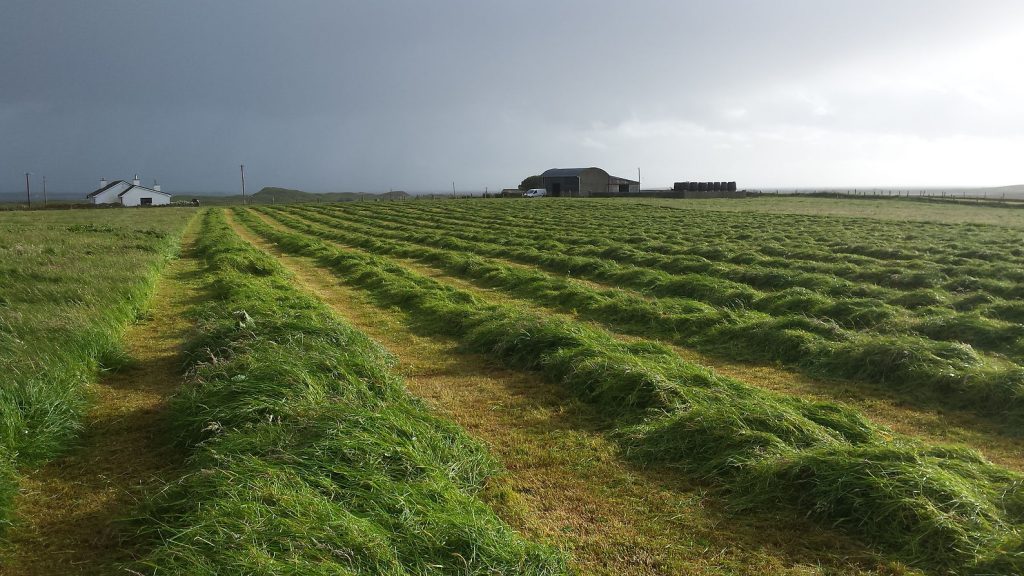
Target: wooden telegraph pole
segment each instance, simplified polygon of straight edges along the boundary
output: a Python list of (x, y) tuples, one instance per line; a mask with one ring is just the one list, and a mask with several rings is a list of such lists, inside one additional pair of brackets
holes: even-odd
[(245, 185), (245, 181), (244, 164), (240, 164), (241, 182), (242, 202), (244, 206), (246, 204)]
[(31, 207), (30, 188), (30, 178), (31, 173), (26, 171), (25, 175), (26, 191), (26, 198), (29, 209)]

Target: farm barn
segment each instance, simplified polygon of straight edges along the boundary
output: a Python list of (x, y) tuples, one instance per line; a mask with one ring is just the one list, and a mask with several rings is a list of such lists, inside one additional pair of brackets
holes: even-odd
[(137, 174), (131, 182), (119, 180), (108, 183), (105, 179), (101, 179), (99, 188), (85, 197), (95, 204), (120, 204), (124, 206), (137, 206), (166, 205), (170, 203), (171, 195), (167, 193), (162, 192), (159, 185), (155, 184), (153, 188), (143, 187)]
[(587, 168), (560, 168), (550, 169), (541, 174), (542, 182), (549, 196), (590, 196), (596, 194), (639, 192), (639, 182), (632, 180), (612, 176), (602, 169), (595, 167)]

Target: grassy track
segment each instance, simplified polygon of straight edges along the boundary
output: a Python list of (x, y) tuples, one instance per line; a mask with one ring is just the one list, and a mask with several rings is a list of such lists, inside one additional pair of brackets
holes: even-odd
[(208, 213), (199, 247), (214, 302), (200, 310), (202, 336), (191, 343), (190, 383), (172, 403), (172, 415), (183, 444), (194, 452), (189, 473), (157, 499), (142, 532), (156, 546), (135, 568), (157, 574), (236, 574), (298, 572), (305, 574), (563, 574), (566, 570), (560, 554), (520, 538), (477, 497), (497, 468), (484, 449), (454, 426), (435, 417), (405, 392), (401, 381), (391, 372), (391, 359), (376, 345), (332, 314), (323, 304), (295, 289), (289, 275), (270, 258), (247, 245), (230, 231), (220, 211)]
[(10, 505), (15, 492), (17, 468), (41, 463), (62, 451), (80, 430), (80, 419), (88, 404), (88, 385), (101, 367), (115, 368), (123, 363), (122, 335), (126, 326), (142, 313), (160, 269), (177, 248), (178, 239), (193, 211), (186, 208), (148, 211), (104, 211), (9, 212), (0, 214), (0, 532), (7, 523)]
[(119, 521), (131, 517), (146, 491), (152, 491), (178, 475), (183, 455), (168, 442), (174, 433), (166, 427), (166, 401), (180, 383), (182, 362), (181, 346), (192, 323), (185, 313), (198, 300), (198, 262), (189, 254), (196, 227), (183, 238), (183, 254), (164, 268), (144, 318), (127, 328), (123, 338), (127, 365), (119, 370), (103, 373), (93, 389), (90, 408), (83, 420), (83, 429), (77, 444), (71, 451), (24, 476), (16, 510), (19, 522), (10, 535), (11, 548), (0, 554), (0, 574), (27, 576), (114, 573), (116, 564), (131, 559), (133, 550), (125, 544)]
[(653, 468), (644, 472), (625, 464), (603, 431), (608, 421), (586, 403), (574, 401), (536, 375), (502, 368), (484, 355), (468, 353), (451, 340), (424, 335), (403, 313), (376, 305), (364, 292), (347, 287), (325, 274), (314, 259), (290, 255), (244, 229), (237, 229), (240, 235), (278, 257), (305, 289), (314, 293), (398, 356), (410, 391), (426, 399), (475, 436), (485, 440), (510, 471), (497, 478), (486, 495), (502, 516), (522, 531), (564, 543), (581, 574), (861, 574), (904, 573), (898, 566), (887, 565), (837, 534), (797, 521), (795, 526), (779, 526), (777, 521), (757, 515), (729, 513), (723, 501), (668, 470)]
[(247, 213), (239, 215), (247, 226), (291, 252), (314, 257), (349, 281), (372, 292), (379, 300), (402, 306), (441, 333), (449, 334), (514, 366), (544, 369), (544, 373), (610, 414), (620, 415), (619, 437), (635, 458), (671, 464), (696, 475), (718, 479), (733, 490), (738, 502), (786, 504), (855, 533), (896, 556), (923, 566), (986, 573), (1020, 566), (1020, 477), (993, 466), (968, 451), (922, 445), (875, 428), (849, 410), (765, 393), (683, 362), (671, 351), (652, 344), (625, 345), (600, 332), (552, 318), (537, 318), (512, 308), (480, 304), (470, 295), (444, 287), (386, 262), (335, 249), (300, 235), (278, 231)]

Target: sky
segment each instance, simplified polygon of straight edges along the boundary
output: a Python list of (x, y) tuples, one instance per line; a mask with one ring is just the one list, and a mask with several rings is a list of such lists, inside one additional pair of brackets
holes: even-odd
[(90, 0), (4, 0), (0, 29), (0, 192), (24, 191), (24, 172), (31, 172), (35, 189), (44, 174), (51, 192), (90, 192), (101, 178), (158, 180), (166, 192), (239, 192), (239, 165), (245, 163), (247, 190), (278, 186), (314, 191), (444, 191), (478, 191), (515, 187), (525, 177), (553, 167), (598, 166), (617, 176), (642, 179), (644, 187), (667, 187), (675, 181), (736, 180), (741, 187), (994, 186), (1024, 183), (1024, 4), (1019, 0), (763, 0), (577, 0), (290, 0)]

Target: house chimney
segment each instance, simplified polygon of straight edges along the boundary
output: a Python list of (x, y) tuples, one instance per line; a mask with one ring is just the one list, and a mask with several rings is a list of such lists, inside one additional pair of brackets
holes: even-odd
[(102, 177), (101, 177), (99, 185), (100, 188), (102, 188), (106, 187), (108, 183), (106, 179)]
[(135, 174), (133, 181), (133, 185), (138, 186), (140, 185), (140, 180), (138, 174)]
[(160, 192), (161, 190), (161, 186), (158, 184), (156, 179), (154, 179), (154, 184), (152, 189), (155, 191)]

